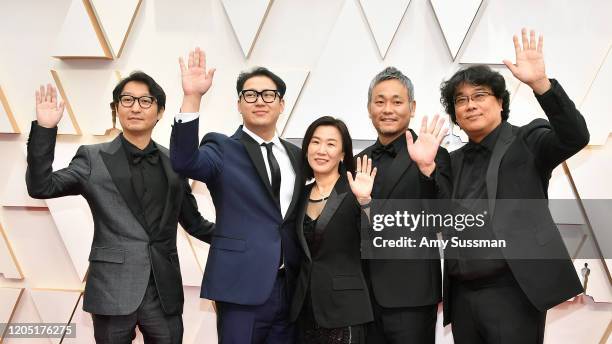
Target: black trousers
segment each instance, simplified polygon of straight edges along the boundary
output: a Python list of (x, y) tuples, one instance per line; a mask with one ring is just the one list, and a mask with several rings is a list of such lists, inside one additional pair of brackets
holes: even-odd
[(371, 344), (435, 344), (435, 335), (438, 304), (415, 307), (387, 308), (380, 306), (372, 296), (372, 302), (374, 313), (374, 321), (368, 324), (366, 330), (366, 343)]
[(523, 292), (509, 270), (501, 276), (473, 281), (463, 282), (453, 279), (451, 283), (451, 316), (453, 337), (456, 344), (543, 344), (546, 313), (538, 310), (534, 307)]
[(144, 342), (148, 344), (169, 344), (182, 343), (183, 329), (182, 314), (170, 315), (164, 314), (155, 284), (151, 278), (148, 285), (143, 299), (140, 305), (136, 311), (127, 315), (104, 315), (92, 314), (94, 332), (94, 336), (97, 344), (130, 344), (136, 335), (135, 329), (137, 325), (143, 336)]

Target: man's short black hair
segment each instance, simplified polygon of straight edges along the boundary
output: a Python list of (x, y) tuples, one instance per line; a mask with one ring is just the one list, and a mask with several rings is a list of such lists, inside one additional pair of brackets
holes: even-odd
[(457, 124), (454, 104), (456, 90), (463, 84), (467, 84), (475, 86), (486, 86), (491, 88), (494, 96), (498, 99), (502, 100), (502, 121), (506, 121), (509, 116), (510, 93), (506, 90), (505, 80), (503, 76), (486, 65), (475, 65), (457, 71), (450, 79), (442, 83), (440, 87), (441, 92), (441, 96), (440, 100), (446, 111), (450, 116), (453, 123)]
[(164, 91), (160, 85), (151, 77), (145, 73), (141, 71), (134, 71), (127, 77), (121, 80), (115, 87), (113, 91), (113, 105), (117, 105), (119, 102), (119, 98), (126, 84), (130, 82), (139, 82), (147, 85), (150, 94), (155, 98), (158, 105), (158, 111), (165, 109), (166, 95)]
[(274, 83), (280, 95), (281, 100), (286, 92), (286, 85), (284, 81), (278, 76), (266, 68), (264, 67), (254, 67), (253, 69), (246, 71), (241, 72), (238, 77), (236, 85), (236, 90), (238, 95), (243, 89), (244, 85), (247, 80), (253, 77), (260, 76), (264, 76), (270, 78)]

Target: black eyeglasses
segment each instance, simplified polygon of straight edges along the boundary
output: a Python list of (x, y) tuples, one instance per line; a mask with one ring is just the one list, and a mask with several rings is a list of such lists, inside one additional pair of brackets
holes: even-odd
[(275, 101), (277, 97), (281, 96), (277, 90), (263, 90), (259, 92), (258, 91), (249, 89), (250, 90), (242, 90), (239, 95), (248, 103), (254, 103), (258, 100), (256, 99), (261, 96), (261, 99), (266, 103), (271, 103)]
[(120, 95), (119, 98), (120, 102), (123, 107), (129, 108), (133, 106), (136, 100), (137, 101), (138, 101), (140, 107), (144, 109), (147, 109), (151, 107), (156, 100), (154, 97), (150, 96), (146, 96), (136, 97), (129, 95)]
[(479, 91), (481, 92), (476, 92), (469, 96), (459, 96), (455, 98), (454, 103), (455, 107), (462, 107), (468, 104), (469, 99), (470, 100), (477, 103), (483, 102), (486, 98), (488, 96), (492, 95), (492, 93), (484, 91)]

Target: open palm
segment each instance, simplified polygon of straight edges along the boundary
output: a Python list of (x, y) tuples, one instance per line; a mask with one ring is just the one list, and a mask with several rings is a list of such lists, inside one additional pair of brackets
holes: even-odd
[(365, 155), (362, 160), (359, 156), (357, 159), (355, 178), (353, 179), (351, 172), (347, 172), (347, 176), (351, 190), (358, 200), (363, 200), (370, 199), (375, 177), (377, 172), (377, 168), (372, 169), (372, 160)]
[(536, 43), (535, 31), (531, 30), (528, 38), (527, 31), (524, 27), (521, 32), (522, 47), (517, 36), (513, 36), (516, 58), (516, 63), (512, 64), (510, 60), (503, 60), (504, 63), (518, 80), (528, 85), (544, 80), (548, 80), (545, 71), (545, 65), (543, 55), (543, 36), (541, 35)]
[(48, 128), (55, 128), (60, 121), (64, 111), (64, 101), (57, 102), (57, 92), (55, 88), (49, 84), (45, 87), (41, 85), (39, 89), (36, 92), (36, 116), (38, 125)]
[(445, 118), (440, 118), (440, 115), (435, 115), (428, 126), (427, 120), (427, 116), (424, 116), (418, 138), (415, 143), (410, 131), (406, 131), (407, 149), (411, 159), (418, 165), (420, 169), (429, 167), (433, 165), (441, 142), (448, 130), (448, 128), (443, 128)]
[(206, 57), (204, 51), (200, 50), (200, 48), (197, 48), (189, 53), (188, 62), (186, 67), (183, 58), (179, 58), (179, 62), (181, 71), (182, 86), (184, 95), (194, 95), (201, 96), (207, 92), (211, 86), (215, 70), (214, 68), (207, 71), (206, 68)]

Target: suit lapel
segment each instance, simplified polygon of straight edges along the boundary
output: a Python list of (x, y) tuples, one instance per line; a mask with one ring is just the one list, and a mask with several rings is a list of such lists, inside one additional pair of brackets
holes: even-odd
[(243, 144), (259, 176), (261, 181), (264, 185), (267, 190), (270, 197), (275, 205), (276, 203), (269, 179), (267, 173), (264, 160), (263, 159), (263, 155), (261, 152), (261, 148), (254, 139), (247, 134), (242, 131), (242, 125), (236, 134), (240, 135), (240, 140)]
[(461, 170), (463, 164), (464, 156), (463, 147), (452, 153), (451, 163), (451, 167), (453, 172), (453, 185), (454, 185), (451, 199), (455, 199), (458, 188), (455, 186), (459, 185), (459, 181)]
[[(397, 153), (389, 168), (389, 171), (385, 171), (384, 176), (386, 180), (383, 182), (381, 190), (378, 196), (379, 199), (388, 199), (391, 193), (401, 178), (404, 173), (409, 169), (413, 162), (409, 157), (408, 151), (406, 146), (404, 144)], [(416, 140), (416, 135), (413, 134), (413, 138)]]
[(348, 192), (347, 181), (345, 176), (340, 176), (329, 197), (321, 213), (318, 218), (316, 225), (316, 232), (323, 232), (326, 227), (331, 219), (337, 211), (342, 202), (346, 197)]
[(487, 169), (486, 178), (487, 193), (490, 213), (492, 219), (495, 209), (495, 203), (497, 194), (498, 178), (500, 163), (508, 148), (516, 137), (512, 133), (512, 126), (508, 123), (504, 121), (502, 124), (500, 135), (494, 147), (489, 164)]
[(303, 203), (296, 218), (296, 224), (297, 234), (303, 249), (306, 254), (307, 258), (311, 261), (312, 259), (310, 251), (304, 235), (303, 229), (303, 225), (306, 214), (308, 204), (308, 200), (312, 187), (315, 184), (311, 184), (305, 187)]
[(291, 214), (297, 203), (299, 199), (300, 195), (300, 191), (302, 184), (302, 170), (300, 160), (298, 160), (302, 157), (297, 156), (291, 148), (288, 143), (281, 139), (280, 140), (284, 147), (288, 155), (293, 168), (295, 174), (295, 178), (293, 191), (292, 198), (291, 202), (285, 214), (285, 219)]
[[(159, 225), (155, 230), (160, 230), (165, 227), (165, 225), (168, 220), (170, 214), (173, 210), (173, 206), (177, 206), (175, 205), (174, 200), (178, 191), (177, 188), (180, 184), (179, 176), (173, 170), (169, 159), (165, 152), (160, 149), (159, 157), (163, 168), (166, 175), (167, 183), (168, 183), (165, 204), (161, 219)], [(159, 150), (159, 144), (158, 147)]]
[(108, 151), (100, 151), (101, 157), (108, 170), (113, 182), (134, 216), (142, 226), (146, 233), (146, 222), (142, 214), (142, 210), (140, 208), (140, 203), (133, 189), (131, 178), (131, 174), (125, 152), (119, 136), (111, 142)]

